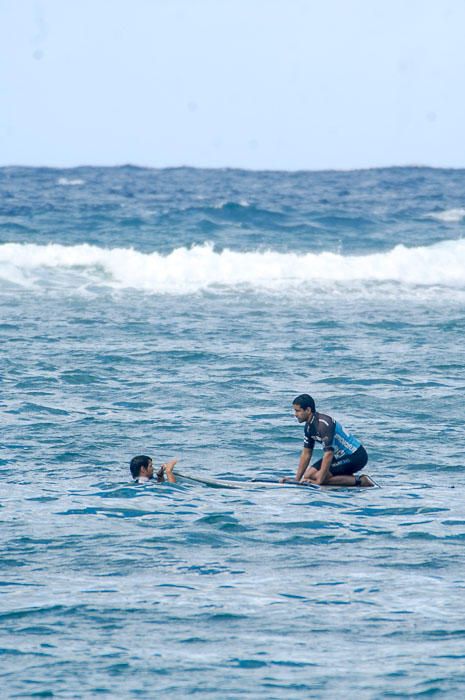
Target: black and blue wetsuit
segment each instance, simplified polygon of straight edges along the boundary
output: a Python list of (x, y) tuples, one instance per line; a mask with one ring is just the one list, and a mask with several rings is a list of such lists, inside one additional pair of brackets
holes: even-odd
[[(321, 443), (324, 452), (333, 451), (333, 460), (330, 467), (330, 471), (333, 476), (340, 475), (351, 475), (363, 468), (368, 460), (367, 452), (359, 440), (345, 430), (340, 423), (329, 416), (315, 411), (311, 421), (305, 424), (304, 448), (313, 450), (315, 442)], [(318, 470), (321, 468), (321, 459), (310, 466)]]

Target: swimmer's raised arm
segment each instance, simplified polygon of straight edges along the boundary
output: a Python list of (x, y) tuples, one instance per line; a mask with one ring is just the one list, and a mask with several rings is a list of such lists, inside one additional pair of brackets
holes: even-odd
[(163, 481), (164, 474), (166, 474), (167, 481), (171, 483), (176, 483), (176, 478), (173, 472), (174, 467), (178, 460), (176, 459), (172, 459), (162, 465), (160, 469), (157, 473), (157, 477), (158, 481)]

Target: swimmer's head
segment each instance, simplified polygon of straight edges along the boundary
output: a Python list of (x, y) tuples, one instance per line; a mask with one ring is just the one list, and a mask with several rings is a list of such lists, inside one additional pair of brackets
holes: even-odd
[(153, 468), (152, 459), (148, 456), (144, 455), (140, 455), (132, 458), (130, 462), (130, 469), (133, 479), (137, 479), (143, 477), (149, 479), (153, 478)]

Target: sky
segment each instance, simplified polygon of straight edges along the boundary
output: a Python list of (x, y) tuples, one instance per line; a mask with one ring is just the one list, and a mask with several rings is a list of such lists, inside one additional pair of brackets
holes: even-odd
[(0, 165), (60, 166), (129, 164), (156, 167), (197, 166), (276, 170), (349, 169), (401, 165), (465, 168), (465, 0), (0, 0)]

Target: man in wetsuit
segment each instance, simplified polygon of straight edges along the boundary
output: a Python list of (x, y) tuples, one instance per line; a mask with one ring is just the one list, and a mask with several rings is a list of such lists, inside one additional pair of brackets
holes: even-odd
[[(361, 443), (352, 435), (344, 430), (341, 424), (328, 415), (316, 412), (314, 399), (306, 393), (295, 398), (293, 402), (294, 413), (299, 423), (305, 422), (305, 430), (304, 445), (295, 477), (296, 481), (311, 482), (321, 485), (354, 486), (373, 486), (374, 484), (367, 475), (356, 475), (366, 464), (368, 460), (367, 452)], [(321, 443), (323, 448), (323, 458), (309, 466), (315, 442)]]

